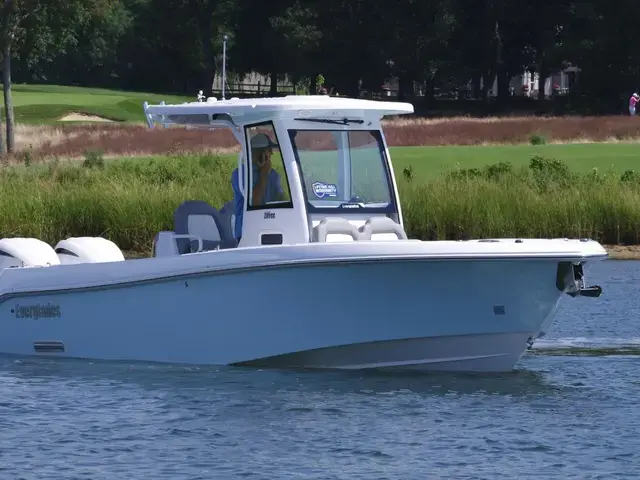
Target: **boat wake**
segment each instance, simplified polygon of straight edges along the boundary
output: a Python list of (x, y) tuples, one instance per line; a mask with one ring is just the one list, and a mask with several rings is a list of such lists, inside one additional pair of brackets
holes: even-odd
[(576, 337), (574, 338), (544, 339), (537, 340), (532, 349), (526, 352), (531, 355), (578, 355), (589, 356), (636, 355), (640, 356), (640, 337), (632, 338), (596, 338)]

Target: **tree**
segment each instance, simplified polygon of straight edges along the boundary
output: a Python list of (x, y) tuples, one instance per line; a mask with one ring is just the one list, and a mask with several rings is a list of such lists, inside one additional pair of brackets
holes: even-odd
[(242, 9), (237, 12), (235, 45), (232, 49), (233, 60), (229, 64), (239, 73), (248, 73), (253, 71), (271, 76), (270, 94), (274, 96), (277, 92), (278, 75), (291, 74), (295, 79), (304, 76), (312, 76), (316, 73), (312, 59), (321, 38), (321, 34), (317, 27), (315, 11), (298, 0), (272, 0), (268, 2), (261, 0), (246, 0)]
[[(64, 28), (71, 28), (71, 34), (58, 39), (56, 48), (50, 48), (47, 57), (52, 60), (49, 70), (57, 82), (107, 86), (111, 84), (116, 75), (118, 68), (117, 48), (121, 39), (130, 27), (132, 22), (131, 13), (125, 6), (121, 0), (102, 0), (84, 3), (82, 12), (77, 13), (75, 17), (67, 17), (65, 26), (61, 25), (52, 32), (61, 34)], [(68, 48), (60, 48), (61, 44)], [(47, 78), (52, 79), (49, 74)]]
[(317, 0), (315, 8), (318, 8), (318, 28), (322, 33), (321, 52), (316, 61), (317, 68), (325, 74), (329, 81), (340, 93), (353, 97), (359, 97), (362, 89), (379, 89), (388, 73), (388, 59), (383, 55), (388, 38), (395, 33), (392, 29), (388, 29), (385, 18), (393, 7), (403, 12), (403, 7), (395, 5), (391, 2), (365, 2), (361, 0)]
[[(88, 21), (91, 12), (99, 3), (95, 0), (67, 0), (55, 3), (48, 0), (3, 0), (0, 16), (0, 51), (2, 55), (2, 71), (6, 124), (6, 138), (7, 152), (12, 153), (14, 149), (14, 126), (15, 122), (11, 88), (12, 84), (12, 57), (18, 52), (24, 55), (26, 64), (33, 63), (37, 60), (52, 62), (60, 53), (64, 53), (67, 46), (77, 44), (77, 36), (80, 30), (80, 26)], [(114, 0), (99, 0), (103, 3), (109, 4)]]
[[(396, 5), (388, 4), (389, 12), (384, 15), (389, 35), (384, 42), (385, 57), (392, 60), (391, 72), (398, 78), (398, 99), (402, 101), (406, 95), (413, 95), (413, 81), (425, 82), (428, 96), (432, 96), (437, 83), (443, 79), (445, 70), (450, 70), (454, 63), (446, 57), (449, 50), (449, 43), (453, 30), (453, 19), (451, 1), (443, 0), (427, 2), (423, 0), (401, 0)], [(415, 20), (411, 22), (407, 22), (407, 16)]]
[(20, 0), (4, 0), (0, 16), (1, 20), (0, 25), (0, 47), (2, 54), (2, 73), (4, 100), (6, 120), (6, 149), (7, 153), (12, 153), (14, 149), (14, 114), (11, 90), (11, 62), (12, 48), (19, 33), (19, 27), (21, 22), (25, 17), (25, 11), (22, 7)]

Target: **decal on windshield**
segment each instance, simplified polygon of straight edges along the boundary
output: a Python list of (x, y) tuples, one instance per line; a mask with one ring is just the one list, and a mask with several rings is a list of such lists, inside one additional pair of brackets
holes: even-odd
[(330, 184), (322, 182), (314, 182), (312, 185), (313, 192), (316, 197), (320, 199), (327, 197), (337, 197), (337, 186), (333, 184)]

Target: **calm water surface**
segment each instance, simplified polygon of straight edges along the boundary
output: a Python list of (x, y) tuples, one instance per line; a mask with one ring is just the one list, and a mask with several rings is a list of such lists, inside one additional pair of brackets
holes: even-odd
[(0, 358), (0, 479), (126, 479), (232, 479), (236, 478), (303, 479), (546, 478), (637, 478), (640, 470), (640, 355), (559, 356), (557, 347), (586, 347), (597, 353), (611, 353), (627, 344), (640, 348), (640, 262), (606, 261), (590, 272), (590, 281), (603, 285), (604, 293), (600, 299), (567, 299), (548, 338), (536, 346), (538, 354), (527, 355), (513, 374), (496, 376), (442, 375), (404, 375), (286, 372), (225, 368), (186, 368), (154, 365)]

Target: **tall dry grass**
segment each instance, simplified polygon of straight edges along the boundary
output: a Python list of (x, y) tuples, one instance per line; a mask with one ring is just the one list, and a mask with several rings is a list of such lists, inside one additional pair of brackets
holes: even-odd
[(116, 124), (70, 124), (72, 125), (40, 126), (19, 125), (16, 132), (16, 146), (17, 154), (11, 159), (12, 163), (19, 163), (26, 158), (36, 161), (47, 159), (81, 158), (87, 151), (97, 151), (110, 156), (167, 154), (192, 151), (221, 153), (227, 151), (234, 151), (237, 147), (237, 141), (228, 130), (212, 130), (177, 128), (158, 128), (150, 129), (144, 125)]
[[(399, 174), (399, 185), (407, 230), (411, 237), (426, 239), (456, 239), (498, 237), (590, 237), (607, 244), (640, 244), (640, 177), (634, 173), (577, 174), (570, 172), (562, 162), (535, 157), (527, 168), (515, 169), (508, 164), (493, 165), (481, 170), (460, 170), (448, 172), (426, 182)], [(155, 160), (116, 160), (104, 163), (99, 156), (89, 158), (86, 164), (53, 162), (41, 165), (8, 167), (0, 170), (0, 236), (34, 236), (53, 244), (68, 236), (106, 236), (126, 251), (148, 252), (156, 232), (173, 228), (172, 215), (175, 208), (185, 199), (203, 199), (218, 207), (233, 197), (228, 178), (235, 165), (213, 154), (192, 154), (180, 157), (172, 156)]]
[[(625, 116), (610, 116), (606, 117), (530, 117), (486, 118), (481, 119), (460, 117), (439, 119), (397, 118), (384, 121), (385, 135), (390, 146), (465, 145), (511, 143), (529, 143), (534, 136), (549, 142), (602, 141), (624, 141), (640, 139), (640, 118)], [(213, 130), (157, 127), (149, 130), (145, 125), (103, 124), (68, 124), (52, 126), (18, 126), (16, 138), (18, 152), (11, 161), (19, 162), (27, 158), (34, 161), (56, 158), (81, 158), (86, 151), (99, 151), (108, 156), (127, 155), (152, 155), (182, 152), (235, 152), (238, 147), (236, 140), (228, 130)]]

